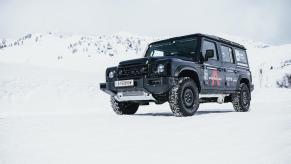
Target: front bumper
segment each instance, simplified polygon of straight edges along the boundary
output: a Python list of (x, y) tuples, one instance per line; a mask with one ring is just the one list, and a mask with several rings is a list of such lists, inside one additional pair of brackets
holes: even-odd
[(173, 77), (159, 77), (155, 78), (146, 78), (134, 79), (134, 86), (128, 87), (115, 87), (114, 82), (117, 80), (121, 80), (119, 79), (114, 79), (114, 80), (103, 83), (100, 84), (100, 89), (108, 94), (112, 96), (115, 96), (118, 100), (122, 95), (123, 97), (122, 98), (128, 100), (126, 101), (133, 100), (154, 100), (152, 96), (152, 95), (157, 94), (163, 94), (168, 92), (172, 87), (178, 83), (178, 79)]

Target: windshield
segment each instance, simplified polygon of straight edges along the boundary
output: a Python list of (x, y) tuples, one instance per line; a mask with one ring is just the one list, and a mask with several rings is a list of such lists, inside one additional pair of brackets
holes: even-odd
[(198, 44), (197, 39), (193, 38), (185, 40), (175, 40), (177, 41), (163, 43), (150, 45), (147, 51), (146, 52), (146, 57), (165, 56), (178, 56), (190, 58), (196, 57), (195, 56), (197, 50), (197, 46)]

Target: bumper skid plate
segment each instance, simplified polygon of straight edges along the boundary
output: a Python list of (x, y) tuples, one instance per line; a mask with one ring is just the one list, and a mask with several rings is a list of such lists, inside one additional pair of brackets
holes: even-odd
[(152, 94), (144, 92), (145, 91), (127, 91), (123, 92), (119, 92), (114, 96), (116, 100), (121, 102), (124, 101), (155, 101), (155, 99), (152, 95)]

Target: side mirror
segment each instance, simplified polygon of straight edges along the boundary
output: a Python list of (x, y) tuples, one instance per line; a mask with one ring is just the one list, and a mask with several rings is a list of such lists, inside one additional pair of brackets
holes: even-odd
[(205, 59), (203, 60), (208, 61), (209, 58), (213, 58), (214, 56), (214, 50), (210, 49), (208, 50), (206, 50), (205, 57)]

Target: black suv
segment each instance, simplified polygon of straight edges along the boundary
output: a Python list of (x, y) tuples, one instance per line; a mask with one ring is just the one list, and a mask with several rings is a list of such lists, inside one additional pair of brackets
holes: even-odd
[(158, 104), (169, 102), (171, 109), (175, 116), (192, 116), (197, 110), (200, 103), (214, 102), (223, 103), (232, 102), (236, 112), (247, 112), (250, 106), (251, 92), (254, 88), (250, 71), (245, 47), (237, 43), (215, 36), (200, 34), (194, 34), (185, 36), (177, 37), (151, 43), (146, 51), (144, 58), (135, 59), (120, 62), (118, 66), (107, 68), (106, 73), (106, 83), (100, 83), (100, 89), (111, 95), (111, 101), (113, 110), (118, 114), (134, 114), (140, 105), (149, 105), (149, 101)]

